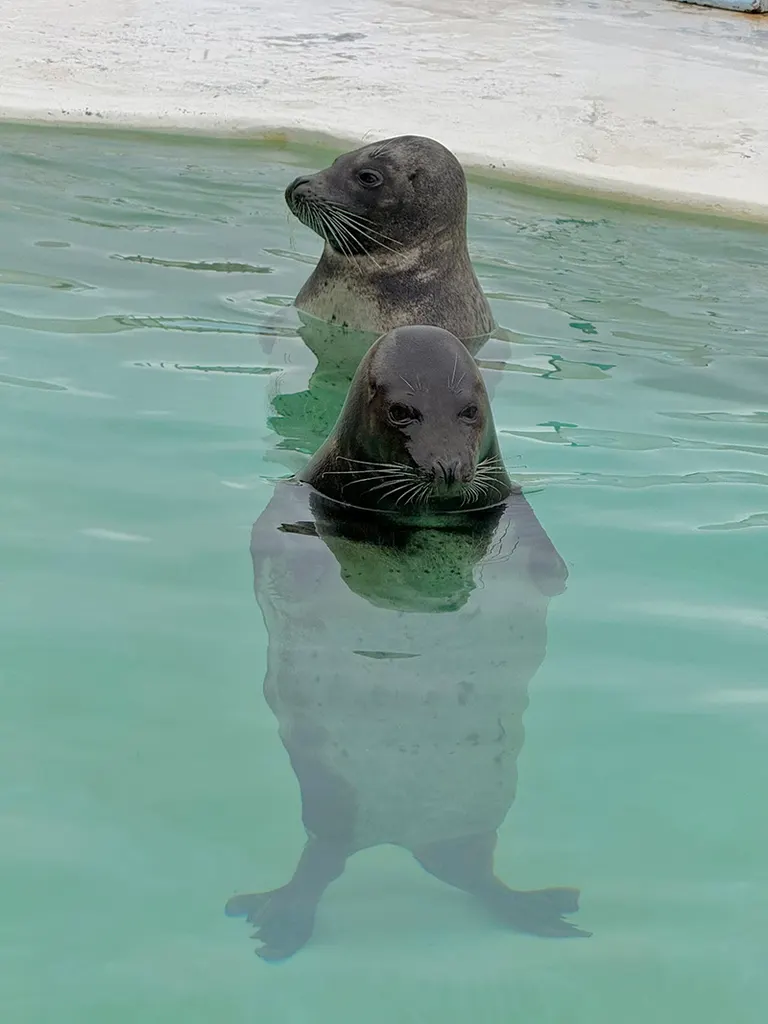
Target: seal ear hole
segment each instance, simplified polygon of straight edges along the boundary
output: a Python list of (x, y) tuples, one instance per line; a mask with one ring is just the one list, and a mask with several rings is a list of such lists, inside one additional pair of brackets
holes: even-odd
[(408, 174), (408, 179), (411, 183), (412, 182), (418, 177), (419, 172), (418, 170), (414, 170)]
[(471, 403), (463, 408), (459, 414), (459, 418), (468, 422), (474, 422), (477, 418), (479, 410), (477, 404)]
[(408, 425), (418, 419), (419, 414), (416, 410), (402, 403), (393, 403), (389, 406), (388, 413), (389, 422), (394, 425), (400, 427)]

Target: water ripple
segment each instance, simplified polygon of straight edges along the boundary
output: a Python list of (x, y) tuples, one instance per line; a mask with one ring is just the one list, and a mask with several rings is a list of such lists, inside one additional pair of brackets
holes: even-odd
[(0, 374), (0, 384), (46, 391), (54, 391), (59, 392), (69, 390), (65, 385), (46, 381), (12, 376), (4, 374)]
[(720, 471), (696, 472), (686, 474), (667, 474), (623, 475), (593, 472), (551, 473), (527, 474), (515, 473), (516, 478), (526, 487), (551, 485), (611, 487), (630, 490), (682, 485), (733, 484), (764, 486), (768, 485), (768, 475), (752, 472), (724, 470)]
[(508, 428), (500, 428), (499, 433), (521, 437), (543, 443), (565, 444), (577, 447), (592, 447), (630, 451), (653, 451), (670, 448), (711, 451), (735, 451), (761, 456), (768, 455), (768, 447), (680, 438), (657, 435), (581, 428), (568, 424), (540, 424), (548, 430), (524, 430)]
[(140, 361), (123, 364), (138, 368), (147, 369), (174, 370), (203, 373), (226, 374), (238, 374), (262, 376), (279, 373), (280, 369), (276, 367), (254, 366), (247, 366), (205, 365), (201, 364), (191, 365), (185, 365), (180, 363), (164, 361)]
[(9, 269), (0, 269), (0, 285), (17, 285), (67, 291), (84, 291), (91, 290), (92, 286), (76, 281), (60, 278), (50, 277), (32, 272)]
[(741, 520), (723, 523), (704, 525), (697, 528), (702, 531), (721, 531), (740, 530), (753, 528), (768, 527), (768, 513), (756, 513)]
[[(268, 266), (257, 266), (245, 263), (223, 262), (208, 262), (202, 261), (192, 262), (180, 260), (163, 259), (155, 257), (148, 257), (139, 255), (129, 256), (114, 254), (111, 258), (126, 262), (155, 265), (170, 268), (209, 272), (228, 273), (273, 274), (273, 268)], [(0, 283), (2, 283), (2, 272), (0, 272)]]

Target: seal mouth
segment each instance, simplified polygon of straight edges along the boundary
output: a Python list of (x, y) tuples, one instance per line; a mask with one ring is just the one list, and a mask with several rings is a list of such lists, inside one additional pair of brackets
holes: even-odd
[(431, 475), (436, 493), (451, 495), (461, 491), (463, 486), (471, 483), (474, 477), (474, 473), (471, 469), (468, 473), (458, 459), (437, 459), (433, 467)]
[(377, 463), (338, 456), (338, 464), (343, 467), (336, 470), (326, 470), (323, 475), (331, 478), (339, 487), (340, 499), (362, 507), (386, 509), (421, 514), (436, 510), (470, 511), (475, 508), (493, 506), (505, 500), (507, 493), (500, 475), (506, 473), (501, 460), (493, 457), (480, 461), (470, 474), (462, 473), (459, 461), (440, 460), (428, 471), (401, 463)]

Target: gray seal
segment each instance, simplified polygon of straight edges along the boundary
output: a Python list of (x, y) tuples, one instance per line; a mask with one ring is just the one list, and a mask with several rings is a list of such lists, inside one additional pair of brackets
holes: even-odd
[[(546, 654), (546, 613), (551, 597), (564, 589), (567, 569), (526, 500), (504, 470), (485, 388), (474, 361), (456, 337), (434, 327), (397, 329), (376, 342), (359, 366), (334, 432), (299, 476), (280, 482), (250, 537), (255, 591), (269, 635), (264, 693), (299, 785), (307, 841), (291, 879), (277, 890), (232, 896), (225, 910), (254, 924), (261, 958), (276, 961), (291, 956), (310, 939), (321, 895), (355, 852), (388, 843), (406, 849), (433, 877), (470, 894), (511, 929), (548, 937), (579, 937), (589, 935), (564, 918), (578, 910), (578, 889), (514, 890), (493, 871), (497, 833), (515, 798), (528, 685)], [(371, 878), (371, 893), (380, 896), (382, 884)]]
[(320, 260), (294, 301), (298, 310), (326, 322), (377, 335), (400, 326), (423, 324), (445, 328), (477, 350), (495, 328), (493, 315), (472, 266), (467, 245), (467, 187), (464, 172), (456, 157), (444, 146), (429, 138), (407, 135), (378, 142), (339, 156), (327, 169), (294, 180), (284, 192), (291, 213), (321, 237), (325, 244)]

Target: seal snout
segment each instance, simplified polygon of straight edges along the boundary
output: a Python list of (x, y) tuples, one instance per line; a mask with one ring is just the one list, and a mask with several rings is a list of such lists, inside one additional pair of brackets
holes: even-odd
[(450, 492), (467, 482), (466, 475), (462, 462), (459, 458), (445, 458), (443, 459), (436, 459), (432, 467), (432, 479), (439, 491)]
[(293, 180), (287, 187), (285, 191), (285, 199), (290, 208), (293, 209), (296, 202), (309, 197), (310, 178), (304, 176), (300, 176)]

